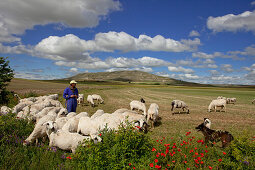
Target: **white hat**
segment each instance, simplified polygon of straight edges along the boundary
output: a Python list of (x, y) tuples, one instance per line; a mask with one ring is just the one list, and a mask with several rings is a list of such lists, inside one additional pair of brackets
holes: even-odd
[(76, 84), (78, 83), (74, 80), (72, 80), (71, 79), (70, 84)]

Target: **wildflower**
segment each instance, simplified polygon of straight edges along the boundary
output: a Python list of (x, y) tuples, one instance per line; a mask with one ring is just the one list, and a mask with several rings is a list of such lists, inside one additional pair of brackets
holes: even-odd
[(131, 166), (131, 163), (129, 163), (129, 166)]
[(154, 167), (153, 163), (150, 163), (149, 165), (150, 167)]
[(158, 165), (155, 165), (155, 169), (156, 168), (160, 169), (162, 167)]
[(175, 163), (175, 161), (171, 161), (174, 163)]
[(201, 158), (199, 157), (197, 157), (197, 160), (201, 160)]
[(99, 136), (103, 135), (101, 134), (100, 132)]
[(173, 145), (176, 145), (176, 143), (173, 143)]
[(196, 151), (195, 155), (199, 155)]
[(135, 167), (132, 168), (135, 169)]
[(184, 161), (185, 165), (187, 162), (188, 161)]
[(141, 129), (141, 127), (139, 126), (135, 126), (139, 129)]
[(187, 168), (187, 170), (190, 170), (190, 168)]
[(206, 153), (208, 153), (208, 150), (205, 150)]
[(243, 161), (244, 164), (249, 165), (249, 162), (247, 161)]
[(208, 167), (210, 170), (213, 169), (211, 166), (208, 166)]
[(163, 153), (161, 153), (161, 156), (165, 157), (166, 155)]
[(194, 151), (192, 150), (190, 150), (190, 153)]
[(205, 162), (201, 161), (200, 164), (203, 164)]
[(226, 155), (226, 152), (223, 152), (224, 155)]
[(165, 137), (162, 138), (165, 139)]
[(159, 157), (158, 153), (156, 156), (157, 157)]
[(187, 136), (192, 132), (186, 132), (186, 136)]
[(158, 161), (158, 159), (153, 160), (155, 161), (156, 164)]
[(223, 159), (218, 159), (219, 162), (223, 161), (221, 160)]
[(170, 166), (170, 164), (167, 164), (167, 166)]
[(197, 150), (196, 146), (194, 149)]
[(213, 142), (213, 144), (216, 144), (216, 142)]
[(67, 157), (65, 158), (70, 160), (73, 159), (69, 156), (70, 157)]
[(202, 156), (200, 157), (204, 157), (204, 153), (199, 154)]
[(156, 151), (155, 147), (154, 149), (153, 147), (152, 151)]

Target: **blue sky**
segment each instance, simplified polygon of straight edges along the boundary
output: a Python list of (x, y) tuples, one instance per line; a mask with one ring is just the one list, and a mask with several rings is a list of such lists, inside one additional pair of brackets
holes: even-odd
[(167, 77), (201, 83), (228, 84), (255, 84), (255, 1), (231, 0), (188, 0), (127, 0), (53, 0), (13, 0), (0, 2), (0, 56), (9, 57), (11, 67), (15, 70), (15, 77), (31, 79), (54, 79), (68, 77), (75, 74), (83, 72), (113, 71), (120, 70), (140, 70)]

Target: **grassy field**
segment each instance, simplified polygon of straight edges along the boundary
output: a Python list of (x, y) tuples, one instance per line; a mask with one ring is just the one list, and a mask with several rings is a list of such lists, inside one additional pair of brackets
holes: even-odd
[[(149, 133), (154, 137), (158, 137), (163, 136), (167, 137), (189, 131), (195, 132), (194, 127), (202, 122), (204, 117), (212, 119), (212, 129), (225, 130), (230, 132), (235, 136), (245, 133), (251, 136), (254, 136), (255, 124), (255, 112), (254, 114), (255, 105), (251, 104), (251, 100), (255, 97), (255, 89), (251, 88), (230, 88), (208, 87), (195, 87), (173, 86), (151, 85), (142, 85), (123, 83), (108, 83), (78, 84), (79, 93), (87, 94), (100, 94), (104, 99), (106, 104), (99, 105), (93, 108), (85, 104), (77, 107), (77, 112), (85, 111), (92, 115), (97, 109), (103, 109), (106, 113), (111, 113), (120, 108), (129, 108), (130, 101), (135, 100), (139, 100), (141, 97), (145, 99), (147, 108), (148, 108), (150, 103), (156, 103), (160, 106), (159, 114), (162, 119), (161, 124)], [(40, 95), (52, 93), (57, 93), (61, 96), (63, 90), (68, 84), (61, 82), (39, 81), (15, 79), (10, 84), (9, 89), (22, 95), (31, 91)], [(217, 98), (217, 96), (236, 97), (238, 102), (235, 105), (231, 104), (227, 106), (227, 112), (213, 112), (209, 113), (206, 111), (211, 100)], [(185, 101), (188, 105), (190, 109), (190, 114), (181, 113), (172, 115), (170, 102), (174, 99), (179, 99)], [(64, 105), (64, 99), (60, 96), (60, 100)], [(197, 133), (198, 136), (203, 134)]]
[[(255, 96), (255, 89), (250, 87), (248, 88), (243, 87), (237, 88), (233, 87), (229, 88), (219, 87), (197, 87), (137, 84), (133, 83), (113, 82), (80, 82), (77, 86), (80, 92), (86, 96), (89, 94), (100, 94), (105, 100), (105, 104), (100, 104), (93, 108), (87, 104), (79, 105), (77, 109), (77, 113), (87, 111), (91, 116), (98, 109), (102, 109), (107, 113), (111, 113), (120, 108), (129, 108), (130, 101), (145, 98), (147, 109), (151, 103), (157, 103), (160, 107), (159, 112), (161, 119), (161, 123), (148, 133), (144, 134), (130, 128), (130, 130), (123, 129), (117, 132), (102, 132), (102, 136), (103, 142), (96, 144), (90, 143), (88, 147), (80, 147), (75, 154), (48, 146), (48, 141), (35, 145), (25, 147), (21, 144), (33, 130), (35, 124), (31, 123), (27, 124), (27, 120), (17, 120), (15, 114), (10, 114), (6, 116), (0, 116), (0, 169), (115, 169), (152, 169), (150, 167), (166, 169), (250, 169), (254, 169), (255, 165), (255, 145), (254, 141), (255, 135), (255, 115), (254, 113), (255, 105), (250, 103)], [(64, 106), (65, 101), (62, 96), (62, 92), (68, 85), (68, 81), (59, 80), (51, 81), (39, 81), (18, 79), (14, 79), (7, 88), (22, 96), (41, 95), (56, 93), (60, 95), (59, 99)], [(217, 143), (215, 147), (208, 147), (207, 144), (201, 143), (203, 137), (202, 133), (195, 130), (196, 126), (203, 122), (203, 118), (209, 118), (212, 122), (212, 129), (229, 131), (233, 135), (235, 139), (229, 147), (225, 148), (220, 148), (221, 144)], [(211, 100), (217, 98), (217, 96), (236, 97), (238, 102), (234, 105), (227, 105), (227, 112), (214, 112), (208, 113), (207, 108)], [(185, 101), (188, 105), (190, 109), (190, 114), (179, 113), (177, 109), (173, 115), (171, 111), (171, 100), (178, 99)]]

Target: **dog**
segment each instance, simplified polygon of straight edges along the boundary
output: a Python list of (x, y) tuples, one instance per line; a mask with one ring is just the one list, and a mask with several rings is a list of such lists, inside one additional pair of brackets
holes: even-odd
[(139, 100), (143, 103), (145, 103), (145, 100), (142, 98)]
[(234, 138), (229, 132), (225, 131), (218, 131), (207, 128), (204, 123), (203, 123), (199, 125), (194, 129), (198, 129), (197, 130), (202, 132), (205, 138), (205, 143), (208, 143), (209, 141), (213, 142), (217, 142), (221, 141), (222, 143), (222, 148), (224, 148), (228, 146)]
[(211, 122), (209, 118), (204, 118), (204, 124), (207, 128), (211, 129)]

